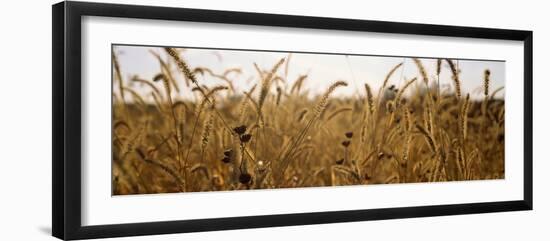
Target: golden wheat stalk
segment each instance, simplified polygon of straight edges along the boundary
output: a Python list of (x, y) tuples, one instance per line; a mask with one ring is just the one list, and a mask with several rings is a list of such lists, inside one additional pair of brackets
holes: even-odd
[(414, 83), (417, 79), (416, 77), (408, 81), (398, 92), (395, 98), (395, 104), (397, 108), (401, 103), (401, 99), (404, 93), (408, 87)]
[(428, 86), (429, 79), (426, 71), (421, 61), (417, 58), (413, 58), (413, 60), (419, 71), (421, 75), (426, 86)]
[(354, 109), (347, 107), (342, 107), (344, 108), (340, 108), (334, 111), (326, 118), (326, 122), (328, 122), (340, 114), (342, 114), (349, 111), (351, 111)]
[[(203, 130), (201, 134), (201, 162), (204, 162), (204, 154), (207, 146), (209, 142), (213, 126), (214, 122), (212, 114), (211, 115), (210, 113), (203, 124)], [(211, 107), (214, 108), (214, 106)]]
[(373, 114), (374, 110), (374, 105), (373, 96), (371, 88), (369, 84), (366, 83), (364, 84), (367, 98), (367, 104), (368, 110), (371, 116)]
[[(410, 111), (408, 107), (404, 107), (406, 108), (403, 108), (403, 116), (404, 122), (403, 120), (404, 138), (405, 140), (402, 154), (401, 156), (401, 160), (404, 161), (405, 168), (407, 167), (410, 159), (410, 152), (412, 141), (412, 129), (413, 123)], [(405, 175), (404, 179), (406, 180), (407, 176)]]
[[(282, 58), (276, 63), (268, 74), (262, 79), (258, 102), (260, 113), (261, 111), (267, 95), (270, 89), (273, 77), (281, 65), (285, 62), (285, 58)], [(258, 114), (261, 115), (261, 113)]]
[(468, 113), (470, 104), (469, 99), (470, 101), (470, 96), (468, 93), (462, 105), (460, 113), (460, 119), (459, 117), (460, 122), (460, 126), (462, 142), (464, 143), (466, 141), (468, 130)]
[(344, 81), (338, 81), (334, 83), (333, 83), (323, 95), (320, 100), (316, 106), (314, 110), (315, 116), (318, 118), (325, 109), (327, 106), (330, 95), (339, 87), (349, 85)]
[(427, 131), (431, 134), (434, 135), (434, 125), (432, 111), (427, 101), (427, 103), (424, 109), (424, 120)]
[[(168, 108), (171, 112), (172, 117), (173, 121), (173, 130), (177, 141), (176, 142), (177, 159), (180, 171), (186, 168), (186, 164), (184, 162), (182, 166), (182, 156), (180, 143), (178, 138), (180, 135), (178, 132), (178, 119), (175, 112), (171, 94), (170, 82), (169, 81), (164, 74), (160, 74), (162, 75), (156, 75), (154, 79), (155, 81), (162, 80), (168, 102)], [(187, 181), (186, 176), (184, 179), (186, 183)]]
[(504, 90), (504, 86), (502, 86), (494, 90), (491, 94), (489, 98), (489, 100), (493, 100), (495, 98), (496, 94), (497, 94), (501, 91)]
[(179, 86), (173, 77), (171, 72), (171, 68), (168, 63), (165, 62), (159, 54), (151, 50), (150, 49), (150, 53), (154, 56), (155, 56), (160, 65), (161, 69), (161, 74), (164, 75), (163, 78), (166, 78), (169, 83), (173, 85), (176, 92), (179, 92)]
[(198, 118), (202, 112), (207, 103), (213, 102), (213, 96), (217, 93), (223, 90), (227, 90), (228, 88), (227, 86), (219, 85), (210, 89), (203, 98), (201, 102), (199, 104), (196, 110), (195, 109), (195, 114), (197, 117)]
[(404, 64), (402, 63), (400, 63), (398, 64), (391, 69), (386, 76), (384, 80), (383, 84), (381, 88), (381, 90), (384, 90), (387, 85), (388, 82), (391, 77), (395, 72), (398, 69)]
[[(194, 74), (190, 69), (186, 62), (181, 59), (178, 52), (172, 48), (164, 48), (167, 53), (172, 57), (177, 64), (180, 69), (188, 79), (190, 79), (197, 89), (203, 96), (207, 96), (207, 94), (204, 89), (204, 88), (200, 86)], [(220, 112), (216, 109), (214, 109), (214, 112), (218, 118), (222, 123), (224, 128), (232, 134), (232, 129)], [(245, 154), (252, 158), (254, 157), (248, 152), (246, 148), (244, 150)], [(206, 101), (210, 104), (214, 104), (210, 98), (206, 98)]]
[(489, 91), (490, 77), (491, 73), (489, 69), (486, 69), (484, 72), (484, 93), (485, 97), (488, 97), (489, 93)]
[(195, 111), (195, 119), (191, 133), (191, 134), (184, 161), (184, 172), (186, 172), (185, 170), (187, 166), (193, 143), (196, 131), (200, 117), (203, 111), (206, 104), (207, 103), (211, 103), (212, 107), (212, 110), (215, 110), (213, 101), (210, 101), (210, 98), (216, 93), (222, 90), (226, 90), (228, 88), (224, 86), (216, 86), (213, 88), (207, 93), (203, 96), (203, 99)]
[(280, 164), (280, 168), (276, 174), (278, 178), (282, 177), (288, 165), (289, 158), (294, 155), (297, 147), (301, 143), (308, 132), (313, 123), (319, 118), (321, 114), (325, 109), (328, 103), (329, 96), (339, 87), (345, 86), (349, 85), (344, 81), (337, 81), (331, 85), (323, 95), (317, 104), (314, 109), (313, 115), (310, 120), (306, 125), (299, 133), (298, 135), (290, 145), (286, 152), (282, 152), (279, 156)]
[(179, 69), (181, 70), (185, 77), (192, 81), (194, 84), (198, 83), (195, 74), (193, 73), (189, 67), (186, 62), (181, 59), (179, 53), (173, 48), (164, 48), (164, 49), (172, 58), (176, 63)]
[(435, 140), (433, 136), (422, 126), (417, 124), (416, 126), (417, 128), (424, 137), (429, 146), (431, 150), (434, 154), (437, 152), (437, 148)]
[(459, 178), (459, 180), (464, 180), (465, 176), (464, 167), (464, 153), (462, 149), (461, 148), (457, 148), (455, 151), (456, 157), (456, 164), (458, 172)]
[(487, 110), (489, 98), (489, 93), (490, 75), (491, 73), (489, 69), (486, 69), (484, 72), (484, 79), (483, 77), (484, 82), (483, 83), (484, 99), (481, 107), (482, 115), (485, 116), (487, 115)]
[(461, 85), (459, 77), (459, 71), (456, 66), (451, 59), (445, 59), (450, 68), (452, 76), (452, 80), (454, 81), (455, 88), (455, 92), (457, 100), (459, 100), (461, 97)]
[[(180, 58), (179, 53), (175, 49), (171, 48), (163, 48), (173, 59), (177, 64), (180, 70), (182, 71), (186, 78), (190, 79), (197, 89), (204, 97), (208, 96), (204, 89), (199, 84), (196, 77), (187, 64), (184, 60)], [(232, 129), (218, 110), (214, 109), (215, 114), (222, 123), (224, 127), (227, 131), (232, 132)], [(205, 99), (209, 104), (213, 104), (209, 97)], [(250, 157), (253, 157), (245, 148), (244, 152)]]
[(118, 82), (120, 95), (123, 103), (125, 101), (123, 87), (124, 89), (124, 85), (119, 62), (116, 54), (113, 49), (112, 54), (112, 59), (115, 71), (115, 78)]
[(294, 83), (291, 88), (290, 92), (291, 94), (296, 93), (298, 96), (300, 91), (304, 81), (305, 81), (308, 76), (309, 75), (300, 75), (296, 81)]

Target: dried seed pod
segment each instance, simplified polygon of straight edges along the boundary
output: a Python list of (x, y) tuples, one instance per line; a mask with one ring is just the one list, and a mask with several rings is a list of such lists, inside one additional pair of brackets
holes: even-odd
[(239, 176), (239, 182), (243, 184), (249, 184), (251, 180), (251, 178), (252, 178), (250, 174), (245, 172), (246, 173), (241, 173)]
[(236, 127), (233, 129), (237, 134), (241, 135), (245, 133), (247, 129), (245, 125), (241, 125), (241, 126)]
[(352, 143), (348, 140), (345, 140), (347, 141), (343, 141), (341, 144), (345, 147), (347, 147)]
[(221, 161), (224, 163), (230, 163), (231, 162), (231, 158), (227, 156), (224, 157), (224, 159), (223, 157)]

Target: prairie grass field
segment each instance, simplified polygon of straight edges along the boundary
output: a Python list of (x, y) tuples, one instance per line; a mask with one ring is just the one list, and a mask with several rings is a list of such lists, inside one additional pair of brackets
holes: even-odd
[[(287, 188), (462, 181), (504, 178), (505, 135), (503, 86), (495, 86), (493, 69), (485, 69), (478, 73), (479, 78), (463, 79), (461, 66), (453, 59), (436, 59), (432, 61), (416, 58), (405, 58), (415, 69), (415, 76), (401, 76), (403, 62), (383, 70), (386, 77), (379, 79), (335, 79), (329, 82), (317, 82), (306, 72), (290, 79), (288, 74), (296, 54), (288, 54), (264, 67), (253, 62), (238, 63), (255, 68), (245, 88), (236, 76), (243, 75), (243, 69), (236, 67), (219, 70), (207, 65), (196, 65), (183, 48), (160, 48), (150, 51), (149, 58), (158, 63), (158, 71), (150, 78), (126, 71), (117, 48), (113, 48), (112, 59), (113, 76), (112, 103), (112, 195)], [(305, 83), (317, 83), (321, 91), (313, 91)], [(466, 82), (476, 86), (476, 91), (464, 88)], [(323, 71), (350, 71), (335, 68)], [(402, 82), (390, 81), (397, 76)], [(215, 85), (205, 79), (216, 79)], [(443, 80), (451, 85), (442, 85)]]

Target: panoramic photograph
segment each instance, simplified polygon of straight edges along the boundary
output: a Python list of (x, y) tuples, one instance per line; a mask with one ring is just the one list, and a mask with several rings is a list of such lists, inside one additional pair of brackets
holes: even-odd
[(221, 191), (387, 184), (419, 183), (503, 179), (505, 175), (505, 62), (500, 60), (481, 60), (420, 56), (383, 56), (336, 53), (307, 53), (303, 52), (125, 45), (112, 45), (112, 195)]

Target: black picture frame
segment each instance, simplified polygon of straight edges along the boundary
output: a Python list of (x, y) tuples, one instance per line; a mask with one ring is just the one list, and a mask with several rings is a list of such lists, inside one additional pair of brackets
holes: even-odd
[[(53, 39), (52, 43), (53, 83), (52, 170), (53, 175), (52, 212), (52, 235), (61, 239), (80, 239), (206, 231), (329, 223), (389, 219), (466, 214), (526, 210), (532, 210), (533, 199), (532, 178), (532, 135), (533, 99), (532, 95), (533, 51), (533, 31), (527, 31), (451, 26), (315, 17), (192, 9), (80, 2), (61, 2), (52, 6)], [(81, 131), (81, 20), (82, 16), (97, 16), (144, 19), (151, 19), (268, 26), (292, 27), (318, 29), (359, 31), (387, 33), (476, 38), (524, 41), (524, 187), (523, 199), (495, 202), (473, 203), (411, 207), (290, 214), (156, 222), (141, 222), (137, 219), (135, 223), (92, 226), (81, 226), (81, 138), (83, 138)]]

